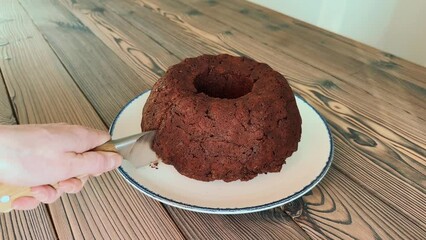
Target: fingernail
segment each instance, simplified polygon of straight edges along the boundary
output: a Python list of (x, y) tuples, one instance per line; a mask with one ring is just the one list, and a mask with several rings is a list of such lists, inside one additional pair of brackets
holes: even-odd
[(12, 209), (17, 210), (23, 210), (24, 206), (18, 202), (14, 201), (13, 203), (12, 201)]
[(60, 183), (58, 187), (58, 189), (59, 189), (64, 192), (74, 192), (74, 190), (75, 186), (70, 184), (62, 184)]
[(15, 210), (28, 210), (36, 208), (39, 204), (40, 202), (36, 199), (32, 197), (21, 197), (12, 202), (12, 208)]

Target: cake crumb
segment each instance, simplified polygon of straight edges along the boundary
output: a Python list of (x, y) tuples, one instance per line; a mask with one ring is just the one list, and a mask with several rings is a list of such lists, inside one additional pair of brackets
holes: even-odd
[(157, 160), (150, 163), (150, 167), (153, 168), (158, 169), (158, 165), (159, 163), (158, 158)]

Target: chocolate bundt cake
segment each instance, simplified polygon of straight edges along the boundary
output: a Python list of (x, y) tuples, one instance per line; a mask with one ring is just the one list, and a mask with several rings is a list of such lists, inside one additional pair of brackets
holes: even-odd
[(221, 180), (227, 181), (242, 180), (250, 180), (260, 173), (277, 172), (281, 170), (286, 158), (296, 151), (301, 135), (301, 119), (292, 90), (284, 77), (266, 64), (257, 62), (245, 57), (236, 57), (228, 55), (203, 55), (198, 57), (186, 59), (180, 63), (171, 67), (154, 86), (143, 110), (143, 119), (141, 125), (142, 131), (157, 130), (153, 145), (153, 149), (164, 163), (173, 165), (180, 173), (188, 177), (204, 181)]

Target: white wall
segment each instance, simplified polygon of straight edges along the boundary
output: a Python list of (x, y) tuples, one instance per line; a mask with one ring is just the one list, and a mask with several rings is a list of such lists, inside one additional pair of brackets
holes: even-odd
[(421, 65), (426, 66), (426, 0), (248, 0), (309, 23), (380, 49)]

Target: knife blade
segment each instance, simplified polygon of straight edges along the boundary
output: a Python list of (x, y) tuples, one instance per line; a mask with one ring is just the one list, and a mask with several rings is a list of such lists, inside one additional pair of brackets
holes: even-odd
[(112, 140), (100, 146), (96, 147), (93, 151), (103, 151), (116, 152), (123, 156), (124, 160), (130, 162), (135, 168), (139, 168), (150, 164), (158, 159), (156, 153), (152, 149), (152, 144), (156, 131), (146, 131), (148, 132), (143, 132), (133, 135), (118, 139)]

